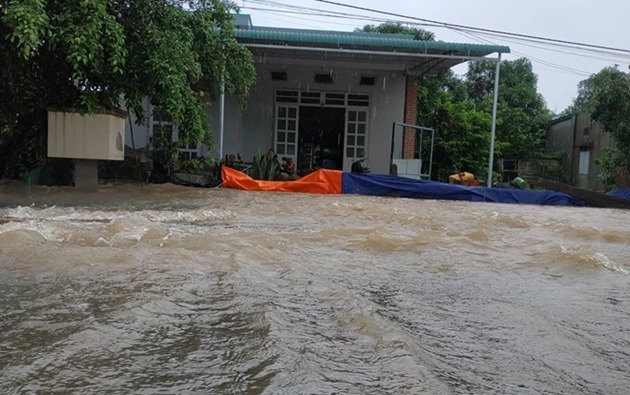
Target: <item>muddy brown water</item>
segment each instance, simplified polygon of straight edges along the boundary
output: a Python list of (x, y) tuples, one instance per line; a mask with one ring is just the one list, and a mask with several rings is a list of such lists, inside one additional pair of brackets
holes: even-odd
[(342, 195), (325, 196), (185, 188), (171, 185), (107, 185), (91, 192), (4, 183), (0, 188), (0, 394), (97, 393), (144, 394), (165, 393), (258, 394), (462, 394), (467, 393), (630, 394), (630, 211), (417, 200)]

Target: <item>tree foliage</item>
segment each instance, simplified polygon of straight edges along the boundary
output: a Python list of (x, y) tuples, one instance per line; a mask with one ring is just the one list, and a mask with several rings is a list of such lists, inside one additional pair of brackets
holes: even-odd
[(434, 33), (423, 29), (413, 28), (403, 25), (399, 23), (393, 23), (389, 22), (378, 25), (366, 25), (362, 28), (356, 30), (372, 33), (399, 34), (413, 35), (414, 40), (427, 41), (434, 41), (435, 37)]
[(255, 78), (252, 55), (234, 39), (231, 11), (235, 10), (232, 3), (214, 0), (177, 1), (173, 0), (6, 0), (0, 2), (0, 94), (3, 98), (0, 109), (0, 176), (15, 177), (41, 159), (45, 153), (46, 109), (53, 107), (92, 113), (100, 110), (123, 107), (135, 113), (140, 120), (145, 120), (143, 101), (146, 97), (165, 115), (177, 123), (182, 133), (197, 141), (211, 142), (208, 121), (203, 105), (218, 97), (222, 78), (228, 94), (245, 95)]
[[(418, 81), (419, 96), (418, 119), (420, 124), (432, 126), (438, 130), (434, 156), (438, 171), (437, 177), (442, 180), (448, 172), (452, 172), (453, 166), (478, 174), (486, 174), (489, 149), (496, 65), (493, 61), (470, 61), (467, 73), (463, 79), (455, 76), (450, 70), (434, 77), (424, 77)], [(542, 96), (537, 90), (537, 77), (533, 71), (531, 63), (525, 58), (512, 61), (502, 61), (500, 74), (495, 147), (495, 158), (525, 159), (534, 157), (542, 153), (546, 129), (551, 115)]]
[(448, 176), (458, 170), (464, 170), (477, 174), (483, 174), (487, 168), (487, 161), (489, 152), (491, 117), (489, 113), (477, 109), (475, 104), (468, 96), (465, 82), (448, 70), (436, 76), (427, 76), (418, 80), (418, 124), (429, 126), (437, 130), (434, 148), (434, 179), (446, 180)]
[(616, 167), (623, 167), (630, 168), (630, 73), (620, 70), (618, 66), (604, 68), (598, 73), (579, 83), (578, 88), (578, 94), (573, 103), (566, 111), (573, 113), (588, 113), (594, 121), (598, 121), (606, 132), (611, 134), (615, 142), (616, 147), (608, 152), (604, 157), (598, 159), (603, 168), (601, 176), (607, 185), (614, 185), (614, 176)]
[[(542, 96), (537, 90), (537, 77), (533, 70), (531, 62), (523, 57), (513, 61), (502, 61), (500, 70), (496, 138), (502, 145), (502, 156), (506, 158), (519, 159), (531, 158), (541, 154), (548, 124), (551, 119), (551, 115)], [(466, 75), (467, 83), (470, 96), (477, 104), (478, 108), (491, 112), (496, 68), (494, 62), (488, 61), (475, 61), (469, 63), (469, 69)]]
[(578, 89), (578, 95), (571, 108), (577, 111), (590, 113), (592, 119), (601, 123), (605, 131), (612, 135), (620, 152), (626, 152), (630, 157), (630, 73), (624, 72), (615, 66), (605, 68), (598, 73), (585, 80), (580, 82)]
[[(493, 61), (473, 61), (468, 63), (468, 71), (462, 79), (449, 70), (434, 76), (423, 76), (418, 79), (418, 124), (436, 129), (434, 155), (433, 178), (444, 180), (457, 169), (464, 170), (483, 175), (487, 173), (490, 140), (492, 107), (496, 67)], [(495, 157), (519, 159), (530, 158), (542, 152), (542, 144), (551, 115), (542, 96), (537, 90), (537, 77), (533, 71), (531, 63), (525, 58), (512, 61), (502, 61), (500, 74), (495, 151)], [(416, 40), (435, 40), (434, 34), (425, 30), (409, 28), (403, 25), (389, 23), (376, 26), (368, 25), (361, 30), (371, 32), (402, 34), (412, 34)]]

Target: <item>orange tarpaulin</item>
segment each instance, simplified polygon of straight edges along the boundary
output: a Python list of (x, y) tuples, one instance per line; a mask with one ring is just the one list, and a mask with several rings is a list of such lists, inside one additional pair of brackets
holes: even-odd
[(256, 180), (240, 171), (225, 166), (221, 167), (223, 187), (254, 191), (269, 191), (292, 192), (323, 194), (342, 194), (342, 171), (321, 169), (314, 172), (295, 181), (268, 181)]

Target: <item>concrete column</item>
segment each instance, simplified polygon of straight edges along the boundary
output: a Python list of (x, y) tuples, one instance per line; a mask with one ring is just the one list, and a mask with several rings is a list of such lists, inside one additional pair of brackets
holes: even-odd
[(98, 186), (98, 160), (76, 159), (75, 162), (74, 183), (76, 188), (89, 188)]
[[(411, 76), (406, 76), (405, 97), (404, 119), (404, 123), (413, 125), (417, 125), (417, 106), (418, 102), (417, 79)], [(403, 130), (403, 146), (402, 155), (403, 159), (414, 159), (415, 153), (416, 133), (415, 129), (405, 128)]]

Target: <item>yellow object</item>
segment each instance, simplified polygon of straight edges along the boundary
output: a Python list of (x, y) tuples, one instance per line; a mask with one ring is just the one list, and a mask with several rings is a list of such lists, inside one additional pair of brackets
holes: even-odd
[(453, 174), (449, 176), (449, 183), (454, 184), (459, 184), (468, 185), (471, 181), (475, 180), (475, 178), (474, 174), (466, 172), (462, 172), (454, 174)]

